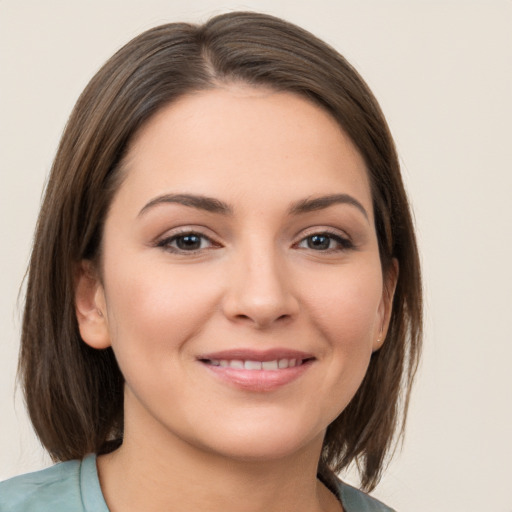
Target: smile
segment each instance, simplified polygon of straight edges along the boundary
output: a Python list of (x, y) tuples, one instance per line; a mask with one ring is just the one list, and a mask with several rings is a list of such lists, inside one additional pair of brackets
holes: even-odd
[(214, 359), (203, 361), (207, 364), (214, 366), (248, 370), (254, 371), (261, 370), (277, 370), (300, 366), (306, 360), (300, 359), (290, 359), (285, 358), (281, 359), (276, 359), (268, 361), (246, 360), (242, 360), (236, 359), (232, 360), (220, 359)]
[(260, 392), (269, 392), (280, 388), (298, 379), (312, 366), (316, 359), (312, 354), (288, 349), (273, 349), (261, 351), (241, 349), (223, 351), (204, 355), (197, 358), (200, 363), (216, 378), (228, 385), (245, 391)]

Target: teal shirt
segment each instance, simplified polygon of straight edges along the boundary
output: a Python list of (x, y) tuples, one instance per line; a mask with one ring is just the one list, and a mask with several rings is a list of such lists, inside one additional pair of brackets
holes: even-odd
[[(81, 461), (75, 460), (58, 464), (44, 470), (19, 476), (0, 483), (0, 512), (109, 512), (101, 491), (96, 466), (96, 456), (92, 453)], [(390, 508), (358, 490), (338, 480), (337, 488), (338, 496), (346, 512), (394, 512)]]

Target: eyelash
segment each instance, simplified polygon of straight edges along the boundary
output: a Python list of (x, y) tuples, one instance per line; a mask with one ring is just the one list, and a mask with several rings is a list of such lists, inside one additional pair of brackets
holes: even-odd
[[(193, 231), (184, 231), (176, 233), (157, 242), (156, 246), (164, 249), (172, 253), (179, 254), (187, 254), (192, 255), (202, 251), (211, 249), (215, 247), (221, 247), (221, 245), (215, 242), (209, 237), (199, 232)], [(313, 232), (304, 237), (293, 246), (305, 250), (311, 250), (315, 252), (331, 253), (345, 251), (355, 248), (351, 240), (336, 233), (328, 231)], [(317, 237), (324, 237), (328, 239), (330, 245), (332, 241), (338, 245), (334, 248), (330, 247), (320, 250), (312, 248), (307, 241)], [(200, 247), (189, 250), (174, 246), (171, 244), (176, 243), (181, 239), (184, 239), (188, 237), (195, 237), (199, 239)], [(209, 247), (201, 247), (203, 240), (209, 243)], [(309, 245), (306, 247), (300, 247), (304, 243)]]

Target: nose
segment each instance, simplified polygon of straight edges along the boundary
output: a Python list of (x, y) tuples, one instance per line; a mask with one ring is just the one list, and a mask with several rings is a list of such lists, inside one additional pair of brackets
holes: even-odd
[(260, 329), (268, 328), (277, 322), (282, 323), (290, 320), (297, 315), (299, 308), (299, 302), (293, 288), (286, 266), (286, 262), (278, 256), (273, 248), (263, 249), (261, 247), (257, 250), (250, 250), (238, 255), (229, 272), (229, 281), (223, 300), (223, 309), (225, 316), (234, 321), (246, 323)]

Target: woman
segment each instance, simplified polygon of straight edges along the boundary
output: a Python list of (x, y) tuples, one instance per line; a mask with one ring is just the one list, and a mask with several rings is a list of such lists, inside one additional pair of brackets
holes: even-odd
[(57, 153), (40, 215), (29, 272), (20, 364), (28, 410), (39, 438), (54, 460), (65, 463), (0, 484), (0, 510), (231, 510), (358, 511), (391, 509), (336, 479), (334, 473), (355, 462), (360, 469), (362, 490), (374, 489), (396, 432), (401, 430), (421, 342), (421, 281), (413, 227), (391, 136), (375, 99), (360, 77), (340, 55), (307, 32), (281, 20), (261, 14), (233, 13), (215, 17), (203, 26), (169, 24), (145, 32), (116, 53), (94, 77), (76, 104)]

